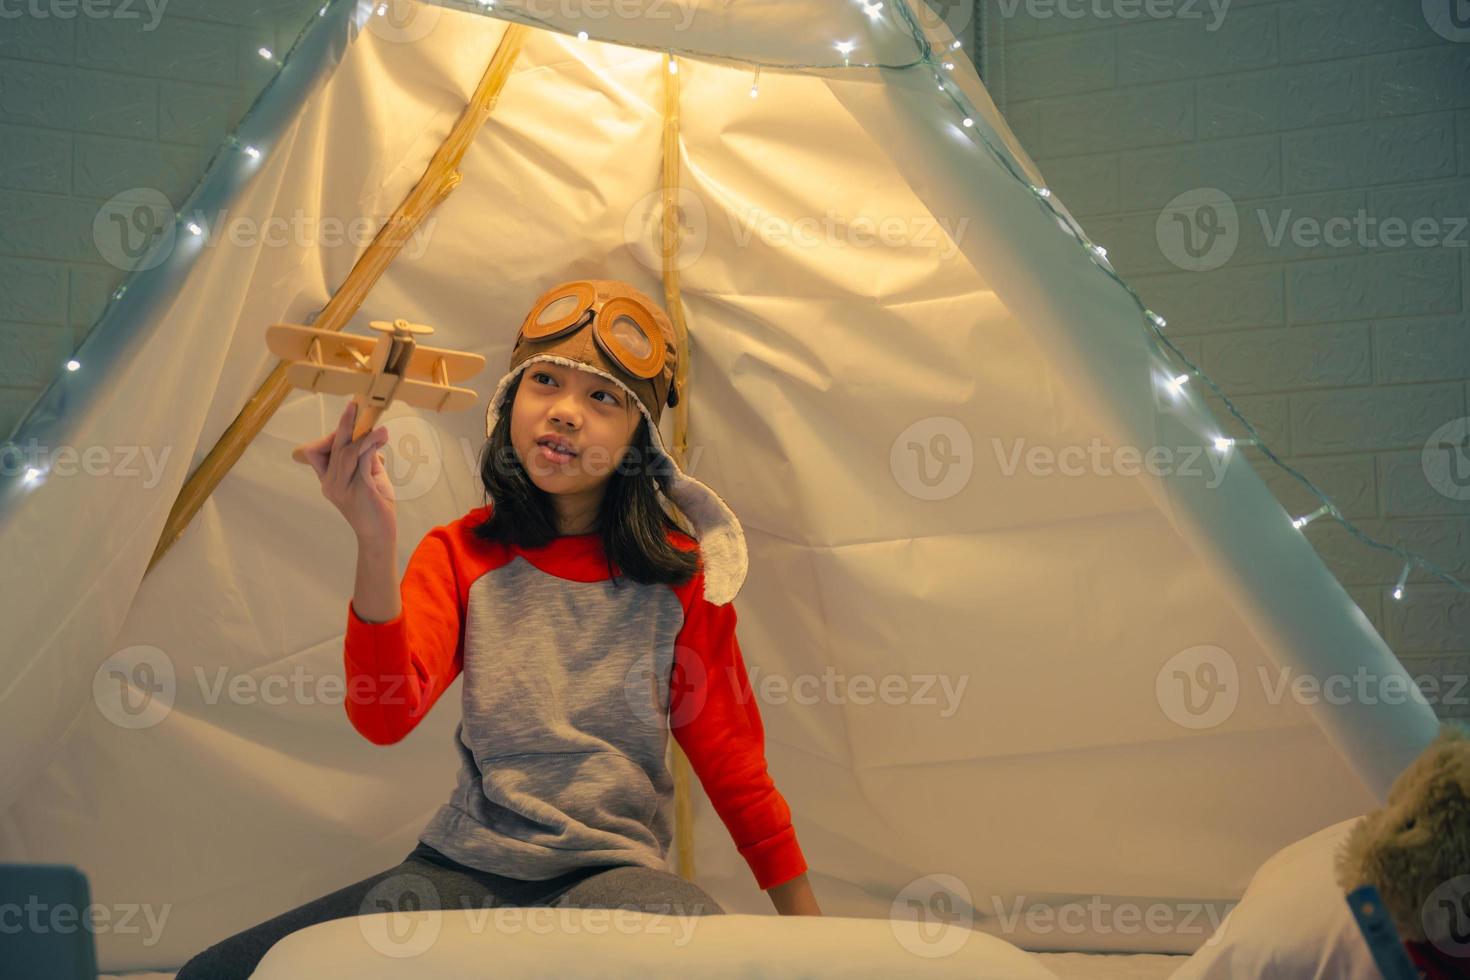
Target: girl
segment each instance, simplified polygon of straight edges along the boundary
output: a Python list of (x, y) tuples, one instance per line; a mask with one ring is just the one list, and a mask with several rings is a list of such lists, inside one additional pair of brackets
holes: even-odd
[[(678, 404), (676, 335), (664, 311), (626, 282), (581, 279), (554, 287), (536, 301), (518, 333), (507, 371), (490, 401), (479, 470), (491, 503), (430, 531), (411, 555), (401, 588), (396, 580), (395, 499), (379, 451), (388, 434), (382, 426), (352, 441), (355, 405), (349, 403), (335, 432), (304, 446), (326, 496), (347, 519), (358, 540), (357, 576), (345, 634), (346, 712), (353, 727), (374, 744), (395, 744), (412, 730), (456, 677), (464, 673), (457, 786), (401, 864), (233, 936), (192, 958), (176, 978), (247, 976), (280, 937), (318, 922), (401, 907), (455, 908), (539, 905), (636, 909), (697, 916), (723, 911), (705, 891), (663, 868), (671, 836), (672, 780), (664, 761), (669, 732), (677, 739), (757, 882), (781, 914), (819, 914), (787, 805), (766, 771), (763, 729), (735, 634), (734, 598), (747, 571), (743, 534), (732, 512), (711, 489), (682, 473), (662, 445), (658, 424), (663, 406)], [(661, 490), (694, 524), (696, 538), (683, 533), (659, 503)]]

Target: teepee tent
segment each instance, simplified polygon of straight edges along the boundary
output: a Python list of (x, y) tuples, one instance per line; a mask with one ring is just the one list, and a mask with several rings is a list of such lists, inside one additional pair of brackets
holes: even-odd
[[(1017, 142), (944, 25), (910, 0), (734, 0), (678, 4), (514, 3), (393, 6), (333, 0), (313, 23), (77, 355), (82, 365), (50, 388), (16, 437), (136, 460), (101, 474), (39, 467), (6, 484), (0, 520), (7, 632), (0, 697), (0, 835), (4, 860), (72, 862), (87, 872), (95, 901), (168, 907), (169, 928), (98, 935), (104, 969), (177, 965), (208, 943), (399, 861), (454, 782), (458, 684), (403, 743), (374, 747), (351, 729), (342, 707), (342, 638), (354, 571), (352, 534), (289, 450), (331, 428), (343, 400), (290, 390), (259, 411), (275, 363), (263, 341), (267, 325), (340, 316), (350, 332), (396, 316), (435, 327), (434, 344), (484, 354), (490, 367), (471, 384), (488, 396), (529, 301), (554, 281), (621, 277), (665, 301), (688, 335), (688, 414), (663, 421), (689, 472), (718, 490), (743, 522), (751, 571), (735, 603), (774, 780), (788, 800), (826, 914), (885, 917), (914, 889), (939, 888), (973, 926), (1029, 948), (1191, 951), (1209, 932), (1032, 929), (1014, 909), (1090, 897), (1109, 903), (1229, 906), (1263, 859), (1290, 841), (1372, 808), (1437, 728), (1431, 709), (1415, 699), (1283, 697), (1283, 677), (1366, 674), (1413, 683), (1253, 470), (1249, 447), (1215, 449), (1225, 430), (1186, 383), (1162, 323), (1122, 285)], [(387, 415), (403, 563), (423, 534), (484, 502), (474, 459), (483, 438), (480, 411), (438, 415), (397, 406)], [(672, 859), (730, 911), (770, 911), (696, 783)], [(408, 206), (418, 220), (388, 253), (375, 253), (373, 235)], [(453, 133), (455, 178), (423, 186)], [(176, 540), (169, 521), (193, 487), (195, 505)], [(218, 461), (253, 405), (258, 425)], [(211, 460), (215, 478), (202, 495), (190, 476)]]

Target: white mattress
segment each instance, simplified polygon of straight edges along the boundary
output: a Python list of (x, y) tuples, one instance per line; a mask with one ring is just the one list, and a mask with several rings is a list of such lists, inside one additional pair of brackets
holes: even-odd
[(1145, 954), (1092, 954), (1069, 952), (1034, 954), (1043, 966), (1055, 974), (1061, 980), (1163, 980), (1173, 974), (1189, 956), (1183, 955)]
[[(1165, 980), (1189, 957), (1180, 955), (1140, 954), (1090, 954), (1070, 952), (1066, 953), (1042, 953), (1034, 954), (1044, 967), (1056, 974), (1059, 980)], [(173, 980), (175, 972), (142, 972), (119, 974), (101, 974), (98, 980), (118, 980), (125, 977), (129, 980)]]

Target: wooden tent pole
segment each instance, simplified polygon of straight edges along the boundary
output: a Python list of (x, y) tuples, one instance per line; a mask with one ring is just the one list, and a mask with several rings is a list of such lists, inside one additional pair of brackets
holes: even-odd
[[(682, 305), (677, 261), (680, 244), (677, 206), (680, 170), (679, 129), (679, 75), (664, 69), (662, 148), (662, 208), (660, 236), (665, 307), (674, 328), (679, 355), (674, 382), (681, 394), (674, 408), (674, 430), (671, 453), (680, 469), (684, 471), (688, 440), (688, 411), (690, 396), (685, 384), (689, 373), (691, 353)], [(693, 809), (691, 797), (691, 766), (686, 755), (675, 741), (671, 740), (673, 751), (673, 774), (678, 875), (693, 882), (695, 874), (693, 851)], [(686, 531), (690, 528), (685, 518)]]
[[(521, 24), (509, 24), (474, 94), (414, 188), (385, 223), (311, 326), (340, 332), (360, 308), (364, 300), (426, 216), (453, 191), (463, 177), (457, 168), (477, 133), (494, 108), (530, 29)], [(145, 576), (182, 535), (195, 515), (286, 397), (290, 387), (286, 381), (287, 362), (278, 363), (183, 486), (168, 517)]]

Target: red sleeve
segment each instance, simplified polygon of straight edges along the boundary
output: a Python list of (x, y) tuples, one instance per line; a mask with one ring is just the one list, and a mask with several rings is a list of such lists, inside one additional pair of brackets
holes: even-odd
[(430, 531), (411, 555), (400, 589), (402, 610), (397, 618), (380, 624), (361, 621), (349, 600), (344, 655), (347, 691), (346, 712), (353, 727), (373, 744), (386, 745), (399, 741), (413, 729), (462, 670), (464, 612), (449, 528), (440, 526)]
[(788, 805), (768, 774), (762, 722), (736, 636), (736, 615), (733, 603), (716, 606), (703, 598), (703, 571), (697, 573), (687, 589), (685, 621), (676, 639), (670, 694), (670, 728), (762, 891), (805, 873), (807, 865), (795, 834)]

